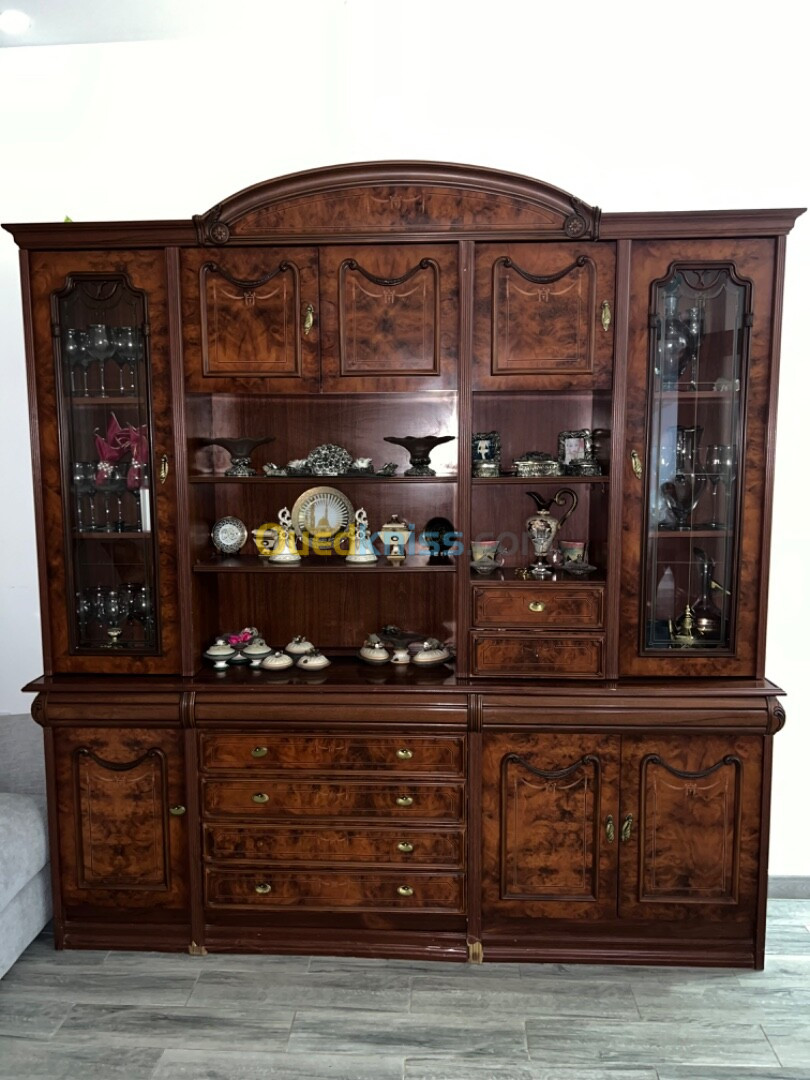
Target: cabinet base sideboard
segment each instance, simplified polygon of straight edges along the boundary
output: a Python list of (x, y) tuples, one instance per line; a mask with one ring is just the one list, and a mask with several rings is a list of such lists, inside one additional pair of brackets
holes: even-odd
[(452, 684), (437, 691), (352, 687), (227, 687), (188, 680), (56, 679), (37, 680), (33, 715), (46, 731), (57, 947), (312, 954), (471, 961), (691, 964), (761, 968), (763, 963), (771, 738), (785, 720), (777, 688), (765, 680), (718, 680), (710, 690), (701, 683), (544, 684), (535, 688)]

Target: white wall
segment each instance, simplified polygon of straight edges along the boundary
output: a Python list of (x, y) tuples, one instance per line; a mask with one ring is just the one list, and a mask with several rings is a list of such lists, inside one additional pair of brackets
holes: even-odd
[[(542, 178), (610, 211), (807, 206), (810, 196), (804, 117), (807, 107), (805, 36), (788, 0), (661, 4), (585, 0), (574, 5), (525, 0), (478, 3), (455, 0), (319, 0), (267, 1), (265, 19), (255, 19), (241, 36), (189, 41), (0, 50), (0, 218), (6, 222), (190, 217), (244, 186), (288, 172), (341, 162), (409, 158), (480, 164)], [(810, 816), (806, 763), (810, 758), (810, 682), (807, 678), (809, 448), (803, 436), (810, 408), (805, 300), (810, 294), (810, 219), (802, 218), (788, 243), (769, 636), (769, 676), (787, 689), (788, 727), (776, 740), (771, 872), (810, 875), (810, 850), (803, 834)], [(16, 247), (5, 232), (0, 239), (0, 476), (5, 534), (0, 550), (0, 712), (24, 712), (30, 702), (17, 688), (40, 671), (34, 535)]]

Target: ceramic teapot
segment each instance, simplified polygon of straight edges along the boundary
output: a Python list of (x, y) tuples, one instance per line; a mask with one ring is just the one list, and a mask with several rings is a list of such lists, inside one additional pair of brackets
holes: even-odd
[[(532, 573), (537, 576), (543, 576), (553, 573), (554, 568), (549, 559), (549, 553), (560, 529), (577, 506), (578, 498), (574, 491), (568, 488), (558, 490), (551, 499), (546, 500), (538, 492), (530, 491), (526, 493), (534, 500), (536, 512), (527, 519), (525, 524), (536, 556), (535, 561), (532, 565)], [(567, 497), (571, 499), (571, 505), (559, 519), (552, 516), (551, 509), (553, 505), (564, 506)]]

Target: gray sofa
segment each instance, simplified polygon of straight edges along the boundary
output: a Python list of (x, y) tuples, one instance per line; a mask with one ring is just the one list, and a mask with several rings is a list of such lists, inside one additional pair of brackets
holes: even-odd
[(43, 928), (52, 916), (42, 736), (42, 731), (29, 716), (0, 715), (0, 978), (4, 975), (19, 956)]

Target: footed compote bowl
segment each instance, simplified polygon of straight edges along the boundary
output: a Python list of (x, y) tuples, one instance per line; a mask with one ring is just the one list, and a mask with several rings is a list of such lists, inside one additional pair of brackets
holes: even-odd
[(224, 475), (231, 477), (249, 477), (257, 475), (257, 471), (251, 467), (250, 459), (253, 451), (259, 446), (274, 441), (275, 436), (266, 436), (259, 438), (221, 438), (205, 440), (203, 446), (215, 445), (223, 447), (231, 456), (231, 463)]
[(430, 454), (436, 446), (453, 440), (456, 436), (423, 436), (419, 437), (409, 436), (407, 437), (385, 437), (385, 441), (401, 446), (406, 449), (410, 456), (410, 463), (411, 467), (404, 472), (403, 476), (423, 476), (428, 477), (437, 475), (430, 467)]

